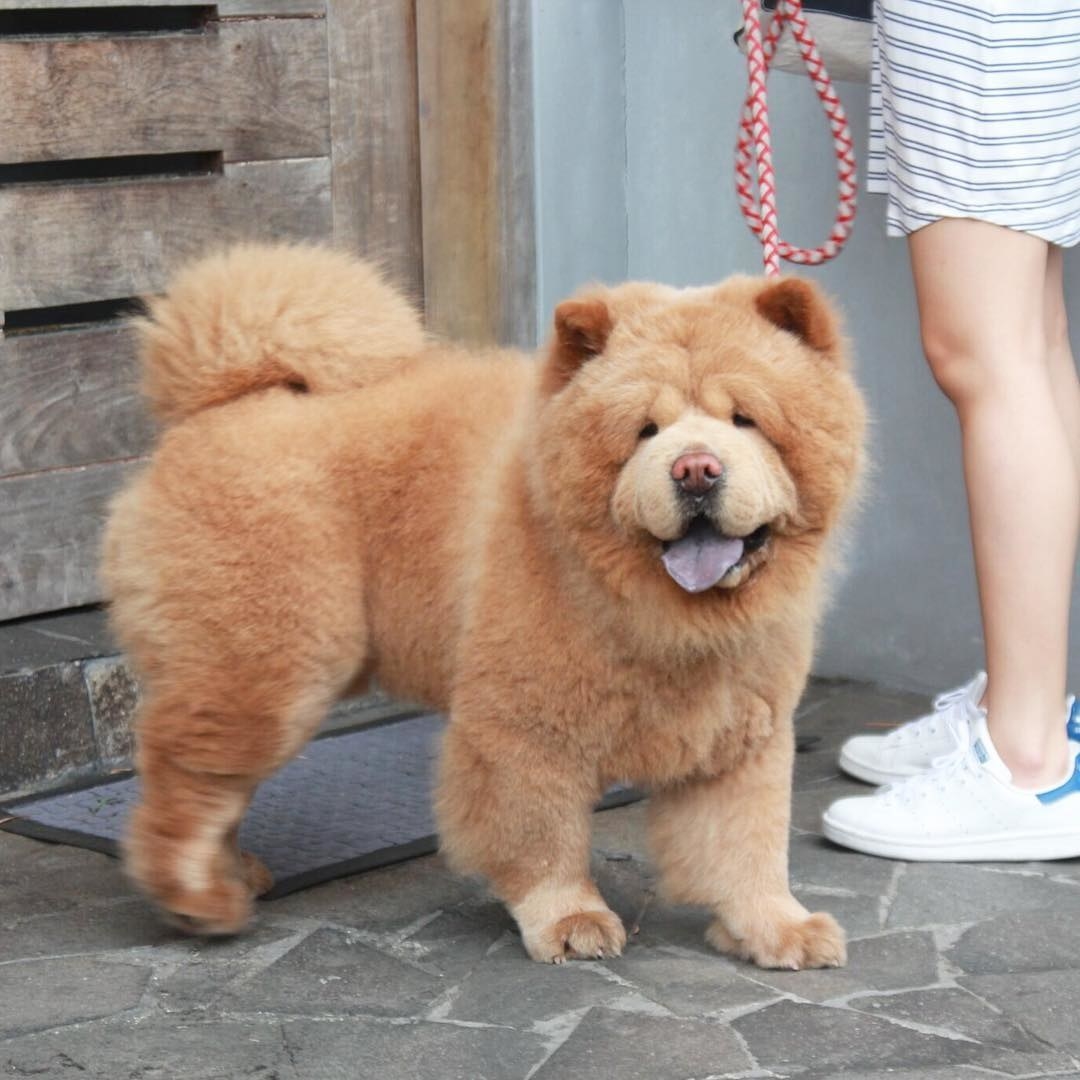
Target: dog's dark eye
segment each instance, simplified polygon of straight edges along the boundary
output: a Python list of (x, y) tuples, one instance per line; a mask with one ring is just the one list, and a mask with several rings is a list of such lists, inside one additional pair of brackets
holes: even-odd
[(659, 429), (657, 424), (653, 422), (648, 422), (639, 432), (639, 439), (648, 439), (658, 434)]
[(732, 421), (734, 426), (743, 428), (756, 426), (754, 421), (750, 418), (742, 414), (737, 413), (733, 415)]

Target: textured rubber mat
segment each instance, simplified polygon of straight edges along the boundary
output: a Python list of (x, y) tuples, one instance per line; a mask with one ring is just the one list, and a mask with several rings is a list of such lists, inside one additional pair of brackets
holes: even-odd
[[(264, 899), (272, 899), (321, 882), (433, 852), (437, 846), (431, 806), (432, 780), (442, 718), (425, 714), (332, 734), (308, 744), (304, 752), (259, 788), (240, 830), (241, 847), (256, 854), (272, 872), (276, 883)], [(29, 837), (116, 854), (126, 817), (138, 796), (138, 778), (126, 776), (68, 792), (27, 798), (0, 808), (0, 827)], [(641, 796), (622, 787), (607, 794), (601, 807), (622, 805)]]

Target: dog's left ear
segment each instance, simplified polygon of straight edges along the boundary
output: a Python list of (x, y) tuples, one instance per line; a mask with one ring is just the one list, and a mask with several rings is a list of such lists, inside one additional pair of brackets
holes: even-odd
[(755, 297), (755, 305), (758, 312), (776, 326), (795, 335), (812, 348), (841, 363), (844, 351), (844, 341), (839, 320), (822, 291), (815, 284), (800, 278), (786, 278), (766, 285)]
[(554, 317), (555, 335), (546, 366), (543, 383), (545, 390), (550, 393), (556, 393), (571, 380), (583, 364), (603, 352), (613, 327), (612, 314), (604, 300), (598, 298), (565, 300), (557, 306)]

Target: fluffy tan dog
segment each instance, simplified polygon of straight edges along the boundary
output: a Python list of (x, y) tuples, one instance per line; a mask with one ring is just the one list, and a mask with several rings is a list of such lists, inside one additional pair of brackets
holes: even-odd
[(437, 804), (444, 853), (455, 868), (484, 875), (518, 921), (529, 956), (542, 961), (619, 954), (626, 932), (589, 877), (590, 807), (613, 780), (648, 787), (651, 837), (668, 896), (711, 910), (710, 942), (764, 966), (799, 967), (842, 964), (844, 935), (829, 914), (809, 914), (788, 890), (787, 854), (794, 711), (809, 669), (828, 537), (859, 474), (864, 415), (833, 313), (806, 281), (735, 278), (718, 286), (680, 291), (647, 283), (592, 289), (558, 306), (552, 345), (539, 359), (506, 352), (471, 354), (428, 341), (410, 307), (364, 263), (315, 247), (241, 247), (188, 268), (141, 324), (147, 394), (166, 427), (151, 463), (113, 505), (104, 565), (115, 626), (142, 680), (145, 695), (136, 732), (143, 793), (126, 841), (127, 868), (140, 887), (179, 922), (200, 933), (229, 933), (244, 927), (270, 875), (236, 846), (237, 827), (257, 785), (297, 753), (334, 701), (375, 677), (387, 691), (448, 711)]

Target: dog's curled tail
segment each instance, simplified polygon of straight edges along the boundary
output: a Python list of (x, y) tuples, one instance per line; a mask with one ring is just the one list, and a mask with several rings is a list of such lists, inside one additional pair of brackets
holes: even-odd
[(146, 300), (148, 316), (134, 320), (142, 348), (143, 390), (159, 420), (170, 425), (200, 410), (278, 384), (302, 392), (325, 393), (362, 387), (391, 375), (424, 348), (426, 341), (418, 314), (402, 294), (386, 283), (374, 266), (336, 250), (316, 246), (244, 244), (197, 261), (176, 274), (165, 295)]

